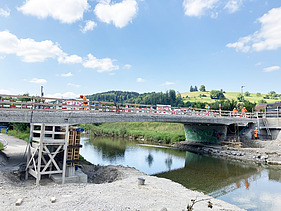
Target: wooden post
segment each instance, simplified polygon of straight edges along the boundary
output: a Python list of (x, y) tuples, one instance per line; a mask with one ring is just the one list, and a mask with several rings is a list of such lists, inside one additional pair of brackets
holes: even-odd
[[(30, 128), (29, 141), (28, 145), (27, 158), (27, 164), (29, 163), (31, 156), (31, 140), (33, 135), (34, 125), (32, 124), (30, 124)], [(28, 179), (29, 169), (27, 165), (26, 168), (26, 173), (25, 178), (26, 180)]]
[(41, 124), (40, 142), (39, 145), (40, 145), (38, 153), (38, 161), (37, 170), (36, 175), (37, 173), (36, 182), (36, 186), (38, 186), (41, 178), (41, 161), (42, 159), (43, 145), (45, 133), (45, 124)]
[(65, 128), (66, 131), (65, 136), (65, 143), (63, 147), (64, 151), (63, 165), (62, 174), (62, 184), (66, 183), (65, 182), (65, 178), (66, 166), (67, 153), (67, 149), (69, 136), (69, 125), (66, 125)]

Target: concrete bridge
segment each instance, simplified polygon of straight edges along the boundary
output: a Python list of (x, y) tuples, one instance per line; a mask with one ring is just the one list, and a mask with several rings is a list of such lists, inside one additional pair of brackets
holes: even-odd
[[(212, 110), (188, 108), (173, 108), (169, 106), (157, 105), (156, 106), (148, 105), (123, 104), (119, 103), (92, 101), (87, 101), (87, 105), (83, 104), (84, 101), (78, 100), (48, 98), (4, 95), (7, 98), (3, 100), (3, 94), (0, 102), (0, 122), (42, 123), (63, 124), (77, 125), (83, 123), (125, 122), (156, 122), (179, 123), (184, 124), (186, 139), (197, 141), (205, 141), (217, 143), (226, 139), (228, 131), (228, 127), (252, 127), (257, 124), (257, 119), (252, 113), (233, 115), (231, 111)], [(20, 99), (25, 98), (25, 100)]]

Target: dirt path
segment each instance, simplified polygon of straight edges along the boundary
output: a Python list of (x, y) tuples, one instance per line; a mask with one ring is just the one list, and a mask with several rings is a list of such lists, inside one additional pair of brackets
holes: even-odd
[[(0, 167), (0, 210), (82, 210), (145, 210), (150, 210), (163, 211), (167, 210), (176, 211), (186, 210), (187, 204), (191, 205), (191, 200), (203, 200), (194, 205), (194, 210), (242, 210), (237, 207), (220, 200), (218, 200), (198, 192), (187, 189), (181, 185), (170, 180), (147, 175), (135, 169), (121, 166), (114, 166), (100, 167), (84, 165), (84, 170), (93, 178), (104, 178), (109, 177), (114, 182), (99, 184), (88, 183), (84, 184), (56, 184), (48, 179), (41, 179), (39, 188), (35, 186), (35, 179), (31, 177), (26, 181), (21, 181), (13, 171), (16, 163), (20, 162), (24, 153), (26, 143), (20, 140), (4, 135), (9, 143), (8, 147), (4, 151), (9, 158), (6, 161), (0, 154), (0, 159), (5, 160)], [(145, 185), (138, 185), (138, 178), (141, 177), (145, 179)], [(23, 202), (19, 207), (14, 204), (19, 198), (23, 198)], [(51, 203), (50, 198), (55, 197), (56, 203)], [(214, 208), (208, 208), (209, 200)]]

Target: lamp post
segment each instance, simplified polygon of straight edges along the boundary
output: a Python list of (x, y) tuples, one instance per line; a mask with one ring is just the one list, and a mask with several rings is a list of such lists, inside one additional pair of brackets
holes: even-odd
[(243, 88), (246, 87), (242, 85), (241, 88), (241, 92), (243, 97)]

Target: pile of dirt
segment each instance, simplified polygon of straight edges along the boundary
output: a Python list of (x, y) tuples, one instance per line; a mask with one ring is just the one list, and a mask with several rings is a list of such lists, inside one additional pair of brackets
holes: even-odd
[(84, 173), (87, 174), (88, 178), (88, 182), (91, 183), (99, 184), (104, 183), (109, 183), (122, 179), (124, 175), (123, 174), (116, 166), (108, 165), (110, 166), (91, 165), (83, 164), (81, 168)]

